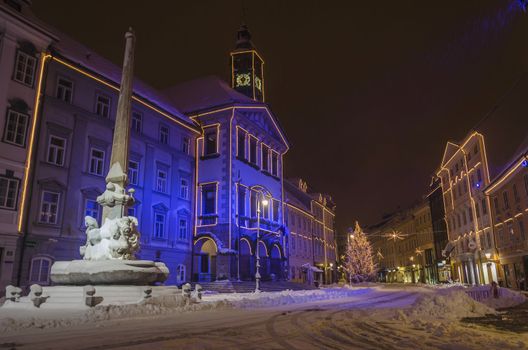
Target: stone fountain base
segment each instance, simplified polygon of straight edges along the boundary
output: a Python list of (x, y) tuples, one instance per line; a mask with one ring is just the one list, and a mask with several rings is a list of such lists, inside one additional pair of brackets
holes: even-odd
[(80, 286), (85, 285), (149, 285), (164, 282), (168, 277), (169, 271), (164, 263), (144, 260), (105, 260), (99, 261), (77, 260), (71, 261), (61, 261), (55, 262), (52, 266), (50, 276), (52, 283), (63, 285), (76, 285)]

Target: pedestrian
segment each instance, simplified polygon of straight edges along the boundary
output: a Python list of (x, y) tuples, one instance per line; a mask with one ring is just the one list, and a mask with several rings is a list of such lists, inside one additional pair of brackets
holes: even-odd
[(499, 298), (499, 293), (498, 284), (494, 281), (492, 281), (490, 291), (494, 299), (495, 298)]

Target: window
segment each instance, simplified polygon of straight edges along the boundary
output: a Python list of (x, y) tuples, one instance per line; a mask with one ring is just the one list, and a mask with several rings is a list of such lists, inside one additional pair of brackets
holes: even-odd
[(482, 174), (480, 169), (477, 169), (477, 180), (479, 184), (482, 182)]
[(48, 163), (60, 166), (64, 166), (65, 150), (66, 140), (62, 138), (54, 136), (50, 136), (48, 147), (47, 158)]
[(525, 174), (524, 177), (524, 185), (526, 194), (528, 195), (528, 174)]
[(217, 139), (217, 131), (216, 127), (210, 128), (212, 127), (210, 127), (206, 129), (208, 130), (205, 134), (204, 155), (212, 155), (218, 153), (217, 144), (218, 140)]
[(107, 118), (109, 118), (110, 114), (110, 98), (106, 96), (97, 94), (99, 95), (96, 95), (96, 100), (95, 113), (100, 116)]
[(135, 161), (129, 160), (128, 167), (128, 179), (130, 184), (133, 185), (138, 185), (139, 179), (139, 162)]
[[(275, 222), (279, 222), (279, 206), (280, 202), (276, 200), (272, 200), (273, 205), (272, 209), (273, 221)], [(305, 226), (305, 230), (306, 228), (306, 221), (304, 222)]]
[(88, 199), (85, 202), (85, 216), (89, 216), (96, 219), (99, 219), (100, 209), (100, 207), (96, 200)]
[(262, 170), (270, 172), (269, 171), (269, 147), (263, 144), (261, 146), (261, 160), (262, 158), (261, 164), (262, 162), (261, 166)]
[(463, 185), (464, 193), (467, 193), (468, 189), (467, 181), (463, 180)]
[(455, 173), (458, 173), (459, 169), (458, 163), (456, 163), (455, 166)]
[(139, 134), (141, 134), (142, 130), (142, 114), (138, 112), (132, 112), (131, 123), (131, 130), (136, 133)]
[(180, 263), (177, 267), (176, 272), (176, 279), (177, 283), (181, 283), (185, 282), (186, 273), (186, 269), (185, 265), (181, 264)]
[(33, 85), (37, 62), (36, 58), (21, 51), (17, 51), (15, 71), (14, 80), (24, 84), (28, 86), (32, 86)]
[(102, 150), (94, 148), (91, 148), (90, 154), (89, 173), (92, 174), (102, 176), (104, 171), (105, 152)]
[(518, 222), (520, 235), (521, 241), (523, 241), (524, 242), (526, 238), (525, 233), (524, 222), (521, 220)]
[(188, 229), (187, 220), (185, 219), (180, 219), (179, 222), (179, 240), (187, 240)]
[(246, 159), (246, 140), (247, 134), (244, 130), (240, 129), (237, 129), (237, 157), (241, 159)]
[(167, 172), (163, 170), (159, 169), (157, 171), (156, 185), (156, 189), (158, 192), (167, 193)]
[(272, 175), (277, 176), (278, 176), (278, 155), (276, 152), (272, 151), (271, 154), (271, 171)]
[(238, 186), (238, 213), (239, 217), (247, 215), (246, 214), (245, 202), (246, 198), (246, 190), (244, 187), (240, 186)]
[(503, 192), (503, 197), (504, 207), (505, 209), (509, 209), (509, 203), (508, 194), (505, 190), (505, 192)]
[(30, 276), (30, 280), (32, 283), (49, 284), (49, 274), (51, 266), (51, 259), (43, 257), (33, 258), (31, 262)]
[(216, 189), (217, 184), (210, 184), (202, 186), (202, 214), (205, 215), (215, 214), (216, 212)]
[(517, 188), (516, 184), (513, 184), (513, 191), (515, 202), (520, 202), (520, 198)]
[(183, 178), (180, 181), (180, 198), (184, 199), (188, 199), (189, 197), (189, 182), (187, 179)]
[(15, 209), (16, 207), (17, 197), (19, 185), (19, 179), (1, 176), (0, 179), (0, 209)]
[(482, 214), (485, 215), (487, 214), (487, 209), (486, 200), (484, 197), (482, 200)]
[(473, 222), (473, 215), (470, 207), (468, 210), (469, 221), (472, 222)]
[(250, 163), (257, 164), (257, 140), (255, 137), (251, 136), (250, 135), (249, 144), (249, 161)]
[(39, 222), (49, 224), (56, 224), (58, 220), (58, 211), (60, 194), (55, 192), (47, 191), (43, 191), (42, 196), (40, 210)]
[(477, 218), (481, 217), (480, 216), (479, 203), (477, 202), (475, 202), (475, 209)]
[(496, 197), (494, 197), (493, 200), (496, 213), (500, 213), (501, 212), (500, 210), (499, 201), (498, 203), (498, 198)]
[(160, 125), (159, 130), (159, 143), (167, 145), (169, 142), (169, 133), (170, 131), (168, 126), (164, 125)]
[(257, 217), (257, 194), (255, 191), (251, 191), (250, 194), (250, 213), (253, 218)]
[(64, 78), (58, 78), (57, 84), (56, 95), (57, 98), (67, 103), (71, 103), (72, 101), (73, 89), (73, 83), (70, 81)]
[(182, 137), (181, 151), (185, 154), (189, 154), (190, 152), (190, 138), (186, 137)]
[(9, 110), (8, 112), (5, 130), (4, 133), (4, 142), (14, 144), (20, 146), (25, 146), (26, 137), (28, 122), (28, 115), (13, 110)]
[(165, 214), (159, 213), (155, 213), (155, 217), (154, 220), (155, 224), (154, 231), (154, 238), (160, 239), (164, 238), (165, 220)]
[(136, 216), (136, 208), (134, 207), (130, 207), (128, 208), (127, 209), (127, 216), (137, 217)]

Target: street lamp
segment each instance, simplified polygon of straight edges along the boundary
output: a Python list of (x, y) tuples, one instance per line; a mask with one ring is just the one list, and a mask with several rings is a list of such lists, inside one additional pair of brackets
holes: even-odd
[(262, 198), (262, 192), (258, 192), (257, 203), (257, 229), (256, 252), (256, 264), (255, 281), (256, 279), (255, 293), (260, 293), (260, 281), (261, 277), (260, 272), (260, 256), (259, 252), (260, 234), (260, 223), (261, 207), (261, 203), (265, 208), (270, 203), (266, 198)]

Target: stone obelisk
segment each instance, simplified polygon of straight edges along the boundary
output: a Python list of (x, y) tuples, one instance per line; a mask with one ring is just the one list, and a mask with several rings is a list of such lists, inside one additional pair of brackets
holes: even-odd
[(125, 35), (126, 42), (120, 90), (117, 109), (110, 164), (110, 169), (106, 177), (106, 191), (98, 198), (98, 202), (103, 206), (103, 212), (102, 225), (107, 218), (113, 219), (123, 217), (127, 207), (133, 204), (133, 190), (128, 195), (125, 190), (128, 183), (128, 169), (129, 143), (131, 108), (131, 103), (133, 84), (134, 52), (135, 44), (135, 36), (131, 27)]

